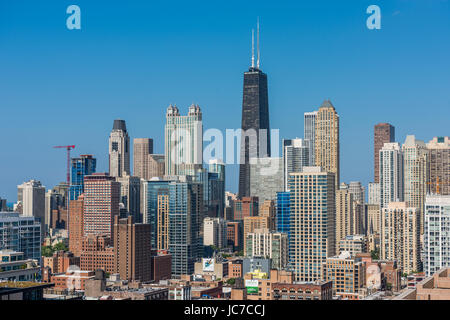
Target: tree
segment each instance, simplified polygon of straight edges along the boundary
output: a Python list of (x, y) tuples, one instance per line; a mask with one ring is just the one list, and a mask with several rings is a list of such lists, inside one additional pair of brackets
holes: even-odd
[(56, 251), (68, 251), (68, 249), (64, 242), (59, 242), (53, 246), (53, 250)]
[(236, 278), (235, 280), (235, 278), (231, 278), (227, 280), (226, 283), (230, 285), (234, 285), (235, 283)]
[(377, 248), (376, 250), (372, 250), (371, 253), (371, 258), (374, 260), (379, 260), (379, 251)]
[(50, 246), (42, 246), (42, 251), (41, 249), (42, 256), (47, 257), (51, 257), (53, 254), (53, 248)]

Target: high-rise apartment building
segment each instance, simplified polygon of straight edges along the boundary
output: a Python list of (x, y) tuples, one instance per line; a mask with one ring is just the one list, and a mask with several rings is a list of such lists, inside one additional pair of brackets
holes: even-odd
[[(276, 231), (287, 234), (288, 240), (289, 252), (291, 252), (291, 222), (290, 199), (290, 192), (277, 192), (276, 211)], [(289, 253), (289, 257), (292, 255)]]
[(54, 189), (47, 191), (45, 195), (45, 228), (44, 232), (47, 234), (55, 223), (54, 219), (54, 212), (61, 210), (66, 207), (66, 201), (65, 197)]
[(450, 195), (450, 137), (434, 137), (426, 146), (429, 152), (428, 161), (429, 165), (428, 176), (428, 193), (444, 195)]
[(133, 216), (134, 221), (138, 223), (143, 221), (142, 218), (140, 202), (141, 195), (140, 192), (141, 182), (139, 177), (131, 176), (123, 176), (116, 179), (120, 184), (120, 203), (122, 203), (127, 216), (129, 215)]
[(40, 181), (31, 180), (18, 186), (18, 199), (21, 199), (22, 205), (22, 215), (28, 217), (33, 217), (41, 223), (41, 230), (42, 232), (41, 237), (43, 240), (45, 228), (45, 188)]
[(116, 179), (104, 173), (94, 173), (93, 175), (85, 176), (84, 211), (84, 236), (92, 234), (95, 235), (102, 235), (111, 237), (112, 233), (112, 229), (114, 222), (114, 217), (119, 215), (120, 183), (114, 180)]
[(71, 158), (71, 180), (69, 192), (70, 196), (70, 200), (77, 200), (80, 195), (84, 192), (84, 177), (92, 174), (96, 172), (96, 159), (91, 155), (82, 155), (78, 158)]
[(227, 247), (227, 225), (225, 220), (221, 218), (217, 217), (213, 218), (207, 216), (203, 221), (203, 246), (213, 246), (220, 249)]
[(353, 200), (361, 204), (364, 204), (365, 202), (365, 189), (360, 182), (354, 181), (353, 181), (349, 183), (348, 187), (349, 191), (353, 196)]
[(246, 217), (251, 216), (257, 216), (259, 212), (259, 202), (257, 197), (245, 197), (240, 200), (235, 200), (233, 204), (234, 204), (234, 208), (233, 212), (234, 212), (233, 220), (242, 220)]
[(308, 166), (314, 166), (315, 164), (315, 141), (316, 127), (316, 123), (317, 111), (312, 111), (314, 112), (305, 112), (304, 115), (304, 141), (309, 151), (308, 159)]
[(397, 261), (399, 266), (405, 273), (409, 274), (413, 272), (421, 271), (422, 268), (420, 260), (420, 216), (416, 208), (407, 207), (406, 202), (391, 202), (388, 206), (382, 209), (381, 218), (380, 251), (381, 259)]
[(196, 170), (202, 167), (203, 159), (203, 136), (202, 113), (199, 106), (192, 104), (189, 108), (188, 116), (181, 116), (177, 107), (170, 105), (167, 109), (166, 115), (165, 136), (165, 175), (195, 175)]
[(114, 218), (113, 238), (114, 250), (114, 263), (116, 271), (120, 275), (120, 279), (130, 281), (134, 281), (138, 280), (144, 282), (152, 280), (152, 254), (150, 236), (150, 225), (138, 223), (134, 223), (132, 215), (124, 219), (120, 219), (116, 215)]
[(172, 256), (172, 275), (175, 277), (185, 274), (192, 274), (194, 271), (194, 263), (201, 257), (202, 241), (200, 234), (204, 215), (203, 188), (202, 184), (190, 181), (189, 176), (180, 176), (179, 181), (172, 181), (169, 185), (169, 251)]
[(151, 240), (152, 248), (156, 249), (158, 246), (158, 224), (159, 206), (158, 197), (164, 195), (169, 195), (169, 181), (160, 180), (156, 178), (156, 179), (143, 183), (146, 185), (147, 195), (146, 200), (147, 198), (147, 212), (143, 213), (144, 217), (143, 222), (151, 225)]
[(254, 64), (254, 57), (252, 57), (252, 65), (247, 72), (244, 73), (243, 93), (242, 114), (242, 129), (240, 159), (239, 186), (239, 198), (247, 197), (251, 195), (250, 158), (270, 157), (271, 153), (268, 93), (267, 75), (259, 69), (259, 55), (258, 53), (258, 62), (256, 68)]
[[(169, 249), (169, 212), (170, 208), (169, 203), (169, 194), (162, 193), (157, 195), (157, 202), (158, 200), (157, 209), (157, 216), (156, 231), (157, 241), (156, 248), (161, 251)], [(150, 234), (153, 235), (153, 233)]]
[(84, 234), (84, 193), (75, 200), (70, 201), (69, 205), (70, 209), (69, 232), (69, 249), (75, 256), (80, 257), (82, 250), (82, 241)]
[[(250, 217), (245, 217), (243, 221), (243, 238), (245, 239), (247, 238), (247, 234), (255, 232), (255, 230), (260, 229), (268, 229), (269, 223), (269, 218), (267, 217), (256, 216), (252, 216)], [(246, 250), (246, 241), (244, 241), (244, 253)]]
[(442, 268), (450, 266), (450, 195), (429, 195), (426, 197), (425, 208), (424, 243), (424, 271), (427, 276), (431, 276)]
[(149, 157), (153, 152), (153, 139), (147, 138), (135, 138), (133, 141), (133, 175), (143, 179), (150, 180), (151, 178), (149, 175)]
[(283, 158), (271, 158), (268, 157), (264, 158), (250, 158), (250, 195), (253, 197), (258, 197), (260, 204), (267, 200), (275, 200), (277, 192), (284, 191), (283, 164)]
[(11, 212), (0, 212), (0, 250), (12, 250), (18, 252), (23, 252), (26, 259), (35, 259), (40, 261), (41, 257), (41, 224), (36, 217), (32, 216), (19, 215), (19, 213)]
[(351, 257), (355, 257), (358, 253), (364, 253), (368, 252), (368, 238), (363, 235), (359, 234), (355, 234), (353, 235), (349, 235), (344, 238), (340, 240), (339, 245), (338, 244), (339, 249), (338, 253), (341, 254), (344, 252), (349, 252)]
[(150, 180), (155, 177), (159, 178), (163, 178), (163, 177), (165, 173), (165, 156), (162, 154), (150, 154), (148, 158), (148, 166), (149, 164), (148, 173), (148, 179), (146, 180)]
[(293, 172), (301, 172), (304, 166), (309, 166), (310, 156), (309, 157), (310, 148), (303, 139), (295, 138), (297, 139), (283, 139), (283, 153), (284, 175), (284, 191), (289, 191), (288, 186), (289, 174)]
[(254, 257), (271, 259), (271, 269), (275, 269), (280, 270), (286, 267), (288, 263), (288, 240), (286, 234), (272, 231), (265, 229), (256, 229), (255, 231), (246, 235), (245, 242), (245, 256), (249, 258), (254, 258)]
[(428, 159), (428, 150), (427, 150), (424, 142), (420, 140), (416, 140), (414, 135), (408, 135), (402, 147), (403, 156), (404, 162), (403, 166), (404, 174), (404, 200), (408, 207), (413, 207), (417, 208), (420, 215), (421, 227), (421, 234), (423, 234), (424, 214), (424, 205), (427, 187)]
[(367, 221), (367, 233), (368, 235), (375, 234), (379, 234), (380, 232), (380, 221), (381, 217), (380, 210), (380, 206), (377, 204), (366, 204), (365, 206)]
[(340, 174), (340, 163), (339, 124), (339, 116), (336, 111), (330, 100), (325, 100), (317, 112), (315, 130), (315, 165), (321, 167), (327, 172), (334, 173), (335, 177), (335, 188), (339, 188)]
[(336, 181), (334, 173), (326, 171), (319, 167), (304, 167), (302, 173), (292, 173), (289, 184), (290, 188), (291, 248), (291, 252), (290, 262), (292, 265), (296, 281), (300, 281), (313, 282), (321, 279), (322, 275), (321, 273), (322, 265), (326, 260), (326, 258), (335, 255), (335, 212), (336, 208), (335, 199), (335, 183)]
[(126, 126), (125, 120), (114, 120), (113, 129), (110, 134), (109, 139), (109, 175), (113, 177), (120, 177), (132, 174), (130, 173), (130, 139), (127, 131)]
[(403, 201), (404, 196), (403, 173), (403, 154), (398, 143), (385, 143), (383, 147), (380, 150), (379, 160), (380, 164), (379, 167), (380, 175), (379, 173), (380, 185), (380, 204), (381, 208), (387, 207), (390, 202), (399, 202)]
[(395, 127), (388, 123), (380, 123), (374, 126), (374, 183), (380, 183), (379, 174), (380, 174), (379, 167), (380, 164), (379, 159), (379, 152), (383, 147), (385, 143), (393, 143), (395, 140)]
[(225, 212), (225, 164), (221, 160), (217, 159), (213, 159), (209, 161), (208, 179), (207, 190), (207, 212), (209, 216), (216, 217), (220, 217), (224, 218)]
[(354, 207), (355, 203), (353, 199), (353, 195), (348, 188), (348, 185), (342, 183), (340, 189), (336, 191), (336, 196), (335, 201), (336, 205), (335, 228), (335, 237), (336, 252), (338, 252), (338, 248), (340, 241), (349, 235), (355, 234), (354, 225)]
[(380, 205), (380, 184), (378, 183), (370, 182), (368, 185), (368, 204), (375, 204)]

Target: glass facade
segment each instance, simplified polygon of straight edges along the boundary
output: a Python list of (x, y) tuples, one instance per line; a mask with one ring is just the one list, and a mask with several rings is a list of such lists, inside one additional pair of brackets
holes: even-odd
[(146, 182), (147, 186), (147, 207), (146, 218), (143, 218), (145, 222), (151, 225), (151, 244), (152, 248), (157, 248), (157, 233), (158, 199), (159, 195), (169, 195), (169, 181), (164, 181), (158, 180), (160, 181), (150, 181)]
[(84, 176), (91, 175), (96, 172), (96, 159), (89, 155), (83, 155), (79, 158), (72, 158), (71, 165), (71, 175), (70, 196), (70, 200), (77, 200), (80, 195), (84, 192)]
[(6, 249), (18, 252), (23, 252), (26, 259), (35, 259), (39, 261), (41, 260), (41, 223), (33, 217), (29, 217), (21, 216), (17, 213), (0, 213), (0, 250)]

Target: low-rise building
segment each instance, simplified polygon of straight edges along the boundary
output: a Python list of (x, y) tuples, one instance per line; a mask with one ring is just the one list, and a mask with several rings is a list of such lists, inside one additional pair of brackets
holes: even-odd
[(365, 286), (366, 279), (365, 274), (365, 264), (360, 258), (356, 257), (352, 258), (349, 252), (344, 252), (337, 256), (328, 258), (324, 264), (323, 274), (323, 280), (328, 281), (332, 281), (333, 289), (333, 294), (337, 296), (345, 294), (355, 294), (359, 293), (359, 290)]
[(39, 278), (40, 272), (40, 268), (37, 260), (31, 259), (25, 259), (23, 252), (18, 252), (11, 250), (0, 250), (0, 280), (13, 281), (35, 281)]
[(450, 268), (447, 267), (440, 270), (431, 276), (424, 279), (421, 282), (417, 283), (415, 288), (406, 288), (402, 293), (393, 299), (396, 300), (450, 300)]

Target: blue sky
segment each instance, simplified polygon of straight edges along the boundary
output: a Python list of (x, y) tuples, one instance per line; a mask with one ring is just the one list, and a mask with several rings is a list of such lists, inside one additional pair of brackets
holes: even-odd
[[(241, 119), (243, 73), (250, 65), (251, 31), (259, 15), (261, 24), (261, 68), (268, 74), (270, 119), (272, 128), (279, 128), (281, 138), (303, 137), (303, 112), (317, 109), (324, 99), (330, 98), (340, 115), (341, 127), (341, 181), (359, 180), (366, 184), (373, 179), (373, 125), (379, 122), (389, 122), (396, 126), (396, 141), (403, 142), (407, 133), (427, 141), (438, 135), (449, 135), (450, 103), (450, 1), (403, 0), (375, 1), (154, 1), (18, 1), (0, 1), (0, 197), (16, 202), (16, 185), (32, 178), (41, 180), (48, 189), (65, 179), (65, 152), (51, 147), (55, 145), (76, 144), (73, 155), (92, 153), (98, 158), (98, 171), (107, 171), (107, 142), (114, 118), (126, 119), (131, 138), (152, 137), (157, 153), (163, 153), (165, 110), (170, 103), (176, 103), (184, 115), (192, 102), (198, 103), (204, 113), (204, 128), (239, 128)], [(382, 15), (382, 30), (366, 29), (366, 8), (372, 4), (380, 5)], [(66, 7), (75, 3), (81, 7), (82, 30), (66, 29)], [(237, 168), (228, 167), (227, 189), (237, 191)]]

